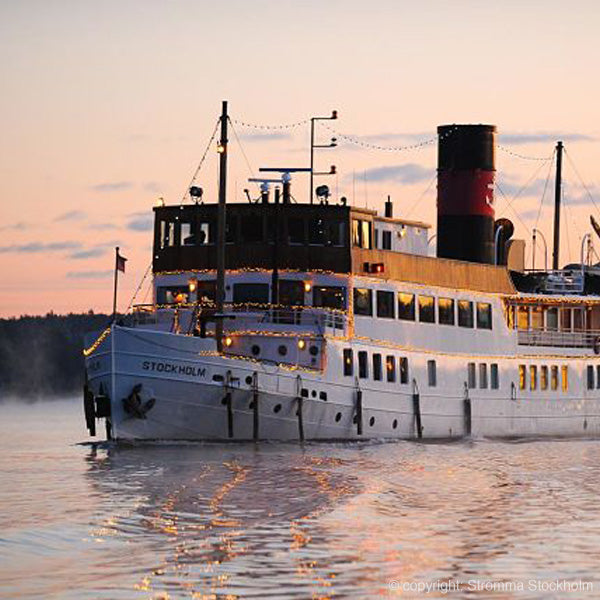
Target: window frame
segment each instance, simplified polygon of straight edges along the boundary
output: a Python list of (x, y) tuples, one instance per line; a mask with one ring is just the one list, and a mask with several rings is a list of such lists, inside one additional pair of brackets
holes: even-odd
[[(393, 291), (385, 290), (376, 290), (376, 316), (379, 318), (395, 319), (395, 295)], [(385, 297), (391, 299), (389, 306), (391, 309), (391, 314), (381, 314), (380, 305), (380, 299)]]

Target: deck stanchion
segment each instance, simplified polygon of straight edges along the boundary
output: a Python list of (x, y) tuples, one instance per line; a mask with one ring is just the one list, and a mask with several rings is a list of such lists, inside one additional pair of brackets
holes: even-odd
[(415, 422), (415, 427), (418, 440), (422, 438), (422, 423), (420, 405), (420, 395), (418, 385), (416, 379), (413, 379), (413, 410)]
[(298, 404), (297, 413), (298, 421), (299, 439), (302, 443), (305, 439), (304, 435), (303, 414), (303, 405), (302, 386), (302, 382), (301, 377), (302, 376), (298, 375), (297, 380), (297, 400)]
[(258, 376), (257, 372), (254, 372), (253, 377), (253, 396), (253, 437), (254, 441), (259, 441), (259, 404), (258, 381)]
[(464, 406), (464, 425), (465, 437), (471, 436), (472, 428), (472, 409), (471, 400), (469, 396), (469, 389), (466, 381), (464, 384), (464, 398), (463, 402)]

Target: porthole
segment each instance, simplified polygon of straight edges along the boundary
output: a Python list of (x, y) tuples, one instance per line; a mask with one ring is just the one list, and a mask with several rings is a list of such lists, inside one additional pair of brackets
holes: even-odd
[(327, 401), (327, 393), (325, 391), (321, 391), (320, 393), (319, 391), (319, 398), (324, 401)]
[(277, 413), (281, 411), (282, 405), (280, 404), (276, 404), (274, 408), (274, 413)]
[(286, 345), (283, 344), (278, 347), (278, 353), (282, 356), (288, 355), (287, 354), (287, 352), (288, 350)]
[(357, 415), (354, 415), (353, 420), (353, 424), (357, 424), (358, 418), (357, 420)]
[(316, 397), (317, 394), (316, 390), (312, 390), (311, 393), (311, 395), (313, 398)]
[(221, 401), (222, 406), (227, 404), (227, 396), (224, 396)]
[(310, 347), (309, 352), (312, 356), (317, 356), (319, 349), (317, 346), (314, 345)]
[(247, 376), (245, 379), (246, 384), (248, 385), (252, 385), (253, 381), (253, 380), (252, 376)]
[(249, 404), (249, 410), (255, 409), (254, 408), (254, 401), (251, 401)]
[(392, 428), (395, 429), (397, 428), (398, 424), (398, 423), (397, 419), (394, 419), (392, 424)]
[(342, 414), (341, 412), (338, 412), (335, 417), (335, 421), (338, 422), (341, 420)]
[(369, 425), (372, 427), (374, 425), (375, 421), (375, 417), (372, 416), (369, 420)]
[(260, 353), (260, 346), (255, 344), (251, 347), (251, 351), (254, 356), (258, 356)]

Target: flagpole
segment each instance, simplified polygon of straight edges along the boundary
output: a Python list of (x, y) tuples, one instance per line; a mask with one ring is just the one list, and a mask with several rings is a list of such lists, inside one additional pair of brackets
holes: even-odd
[(115, 247), (115, 258), (114, 279), (114, 283), (113, 306), (113, 315), (112, 319), (114, 323), (116, 318), (117, 306), (117, 296), (118, 274), (118, 267), (119, 247)]

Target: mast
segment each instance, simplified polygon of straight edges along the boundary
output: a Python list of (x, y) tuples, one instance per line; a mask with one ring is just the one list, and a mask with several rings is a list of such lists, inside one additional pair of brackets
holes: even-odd
[(557, 158), (555, 184), (555, 201), (554, 224), (553, 258), (552, 263), (552, 270), (559, 270), (560, 231), (560, 211), (561, 199), (562, 159), (563, 145), (562, 141), (558, 141), (556, 148)]
[(217, 226), (217, 267), (216, 290), (216, 308), (217, 316), (215, 326), (215, 334), (217, 351), (222, 352), (223, 323), (223, 319), (222, 315), (224, 307), (225, 291), (225, 236), (226, 202), (227, 160), (228, 126), (228, 118), (227, 101), (222, 101), (222, 113), (220, 118), (221, 128), (220, 141), (218, 147), (218, 151), (220, 155), (219, 168), (219, 184), (218, 203)]

